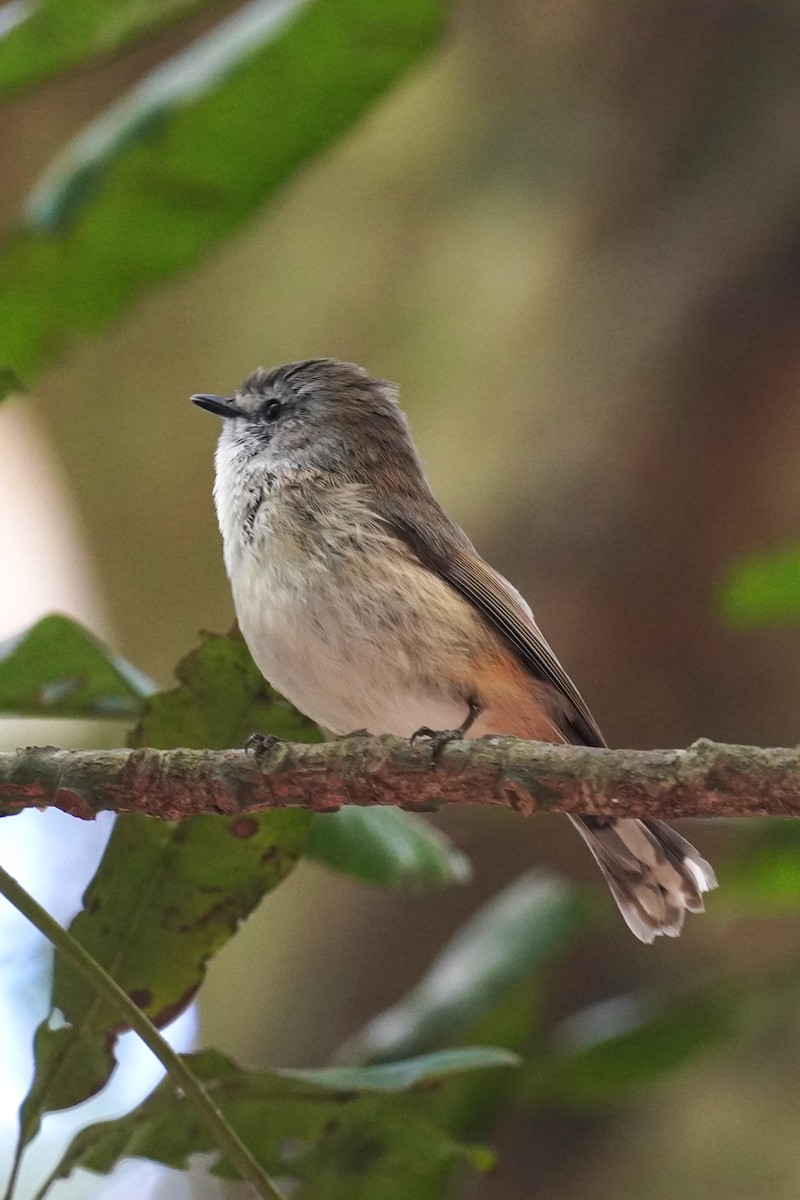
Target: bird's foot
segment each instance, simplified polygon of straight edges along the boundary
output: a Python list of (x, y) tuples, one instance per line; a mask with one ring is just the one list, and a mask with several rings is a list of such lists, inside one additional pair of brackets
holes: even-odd
[(246, 754), (251, 753), (256, 760), (259, 763), (266, 757), (276, 744), (284, 740), (274, 735), (266, 734), (255, 732), (250, 735), (245, 743), (244, 748)]
[(430, 739), (432, 764), (435, 766), (438, 762), (445, 746), (451, 742), (464, 739), (467, 733), (484, 710), (482, 705), (475, 697), (471, 697), (467, 700), (468, 708), (467, 715), (459, 728), (438, 731), (426, 726), (422, 726), (412, 734), (410, 741), (412, 745), (418, 738), (423, 737)]
[(412, 746), (418, 738), (426, 738), (430, 740), (432, 764), (435, 766), (439, 761), (445, 746), (454, 741), (463, 740), (465, 732), (461, 729), (435, 730), (426, 726), (422, 726), (412, 734), (410, 741)]

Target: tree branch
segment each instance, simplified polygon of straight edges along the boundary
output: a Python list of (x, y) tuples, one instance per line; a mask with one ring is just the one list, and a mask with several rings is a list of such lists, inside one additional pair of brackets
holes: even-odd
[(173, 821), (201, 813), (238, 814), (300, 805), (315, 812), (334, 811), (343, 805), (395, 805), (410, 811), (432, 811), (447, 805), (498, 804), (527, 815), (552, 811), (663, 818), (772, 815), (800, 817), (800, 751), (724, 745), (700, 740), (686, 750), (601, 750), (527, 742), (494, 737), (448, 744), (434, 768), (428, 747), (395, 737), (353, 736), (317, 745), (278, 743), (260, 763), (242, 751), (156, 750), (65, 751), (52, 747), (31, 747), (0, 755), (0, 815), (10, 815), (28, 807), (53, 807), (87, 820), (101, 811), (138, 812)]

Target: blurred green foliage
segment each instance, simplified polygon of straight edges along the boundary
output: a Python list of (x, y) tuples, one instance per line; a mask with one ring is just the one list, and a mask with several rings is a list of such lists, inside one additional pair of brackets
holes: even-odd
[(355, 122), (383, 92), (436, 44), (443, 14), (438, 0), (403, 0), (388, 6), (377, 0), (309, 0), (275, 4), (273, 0), (253, 0), (197, 43), (157, 69), (65, 150), (31, 200), (27, 227), (20, 226), (0, 247), (0, 365), (25, 382), (72, 335), (90, 330), (117, 315), (147, 288), (186, 267), (249, 216), (305, 162)]
[(733, 626), (747, 627), (800, 620), (800, 546), (793, 545), (753, 555), (738, 562), (730, 570), (721, 588), (721, 606), (724, 619)]
[(426, 822), (398, 809), (370, 809), (349, 806), (336, 813), (319, 815), (315, 818), (306, 846), (306, 855), (322, 864), (379, 886), (416, 885), (439, 886), (466, 882), (470, 876), (470, 863), (439, 830)]
[(0, 41), (0, 100), (26, 87), (42, 83), (60, 72), (119, 50), (131, 42), (192, 12), (209, 6), (212, 0), (137, 0), (123, 4), (115, 0), (42, 0), (36, 6), (20, 6), (18, 22), (9, 14), (10, 26)]
[(800, 830), (796, 821), (771, 818), (760, 822), (748, 822), (746, 838), (742, 836), (733, 840), (731, 857), (726, 874), (723, 902), (734, 912), (775, 916), (796, 914), (800, 905)]
[(614, 997), (573, 1015), (553, 1032), (540, 1062), (531, 1067), (521, 1089), (526, 1101), (602, 1110), (610, 1103), (626, 1103), (638, 1092), (696, 1057), (699, 1053), (731, 1039), (737, 1028), (736, 1016), (741, 1001), (736, 991), (699, 990), (687, 998), (670, 998), (655, 1004), (643, 996)]
[[(563, 952), (585, 924), (586, 908), (575, 889), (549, 872), (531, 872), (524, 874), (477, 913), (442, 950), (426, 976), (394, 1006), (374, 1019), (343, 1052), (359, 1061), (381, 1061), (429, 1049), (467, 1031), (471, 1024), (503, 1001), (520, 980), (543, 974), (558, 954)], [(533, 1004), (533, 990), (528, 990), (529, 1003)]]

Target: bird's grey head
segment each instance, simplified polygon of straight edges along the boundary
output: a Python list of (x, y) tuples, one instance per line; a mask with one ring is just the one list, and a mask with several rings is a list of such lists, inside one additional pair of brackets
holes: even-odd
[(305, 470), (329, 472), (355, 479), (396, 466), (418, 470), (418, 462), (394, 385), (371, 377), (358, 365), (330, 359), (312, 359), (254, 371), (231, 397), (202, 394), (191, 396), (194, 403), (224, 419), (219, 449), (236, 458), (243, 467), (249, 461), (268, 472)]

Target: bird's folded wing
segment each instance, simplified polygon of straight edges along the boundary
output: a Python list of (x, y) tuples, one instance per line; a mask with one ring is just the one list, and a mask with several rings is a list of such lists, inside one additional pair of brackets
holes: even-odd
[[(575, 743), (603, 747), (606, 743), (586, 703), (542, 635), (525, 603), (513, 587), (478, 556), (463, 533), (441, 509), (435, 514), (438, 519), (430, 523), (431, 535), (414, 522), (405, 506), (393, 498), (392, 502), (376, 506), (376, 513), (425, 566), (435, 571), (467, 600), (512, 648), (521, 664), (538, 680), (548, 683), (567, 701), (565, 734)], [(455, 538), (440, 539), (438, 526), (444, 522)]]
[(458, 550), (442, 572), (444, 578), (471, 602), (511, 645), (522, 663), (536, 678), (550, 684), (569, 701), (568, 719), (573, 740), (587, 745), (604, 746), (605, 741), (587, 705), (535, 624), (505, 580), (479, 558)]

